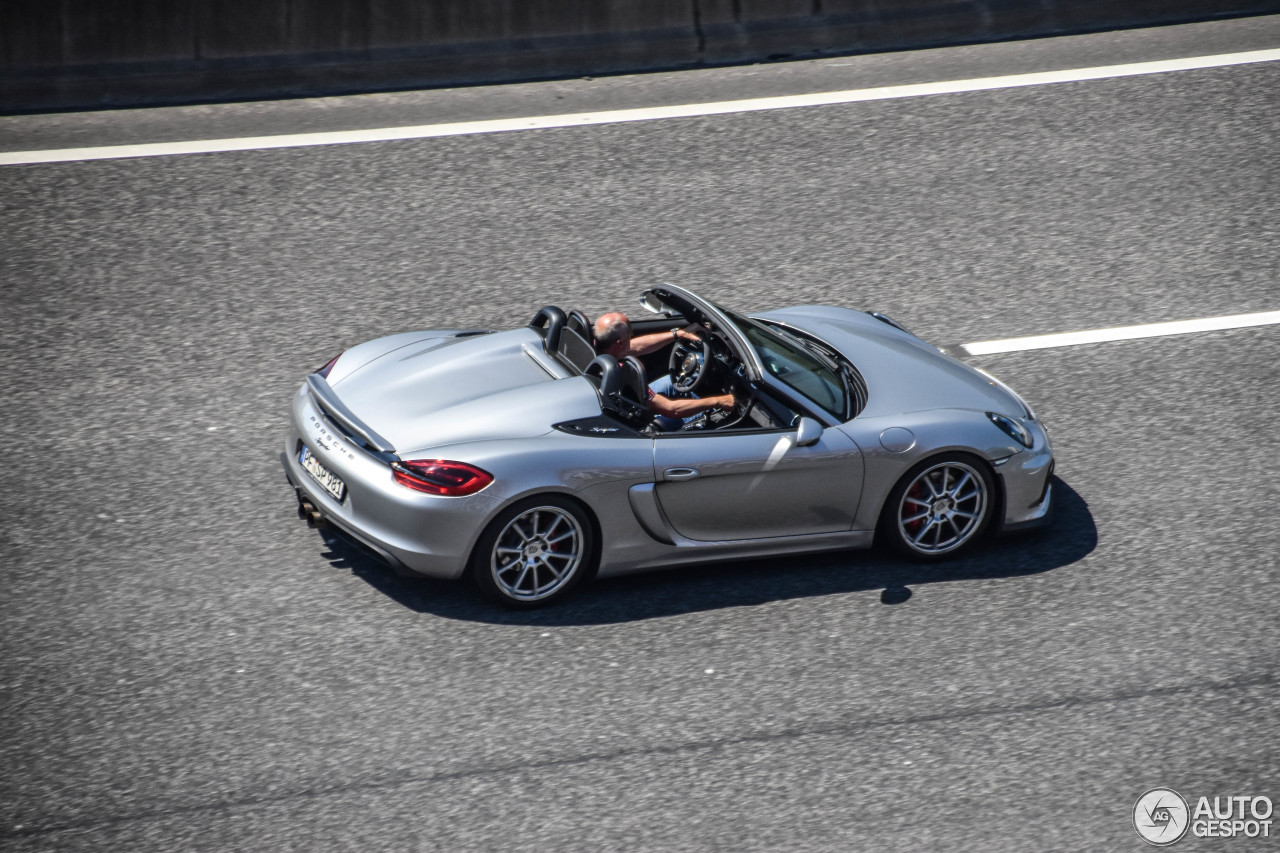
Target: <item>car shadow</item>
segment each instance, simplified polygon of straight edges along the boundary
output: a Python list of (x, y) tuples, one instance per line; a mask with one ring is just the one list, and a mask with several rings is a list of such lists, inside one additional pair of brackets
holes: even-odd
[(1097, 531), (1087, 503), (1061, 479), (1053, 477), (1054, 516), (1048, 528), (991, 539), (966, 556), (938, 564), (915, 564), (883, 548), (731, 561), (683, 567), (583, 584), (560, 604), (533, 610), (508, 610), (481, 598), (470, 584), (399, 576), (367, 551), (338, 534), (324, 531), (325, 557), (337, 568), (347, 569), (375, 589), (413, 611), (464, 621), (542, 626), (567, 626), (617, 623), (800, 598), (880, 590), (880, 602), (892, 607), (913, 598), (913, 589), (933, 583), (1018, 577), (1041, 573), (1076, 563), (1096, 548)]

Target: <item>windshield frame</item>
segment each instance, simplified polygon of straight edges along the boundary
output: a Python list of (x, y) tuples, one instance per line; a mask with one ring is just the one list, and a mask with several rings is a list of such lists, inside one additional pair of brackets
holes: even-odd
[[(802, 392), (794, 389), (766, 371), (758, 353), (739, 324), (757, 324), (761, 321), (732, 314), (715, 303), (701, 297), (678, 285), (664, 283), (647, 289), (642, 295), (651, 294), (684, 317), (686, 321), (705, 325), (721, 338), (739, 360), (744, 370), (747, 381), (761, 393), (766, 393), (793, 409), (810, 417), (827, 427), (837, 426), (852, 419), (844, 414), (836, 414), (819, 405)], [(777, 334), (769, 325), (763, 325), (768, 334)]]

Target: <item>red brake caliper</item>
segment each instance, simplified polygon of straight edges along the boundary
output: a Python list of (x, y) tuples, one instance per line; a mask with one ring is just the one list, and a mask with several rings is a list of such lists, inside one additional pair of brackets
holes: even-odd
[[(927, 501), (928, 496), (924, 487), (921, 482), (917, 480), (907, 492), (908, 497), (921, 501)], [(919, 531), (926, 521), (922, 518), (904, 523), (904, 527), (908, 533), (913, 535)], [(907, 506), (912, 508), (907, 514), (912, 516), (917, 515), (924, 511), (926, 504), (908, 503)]]

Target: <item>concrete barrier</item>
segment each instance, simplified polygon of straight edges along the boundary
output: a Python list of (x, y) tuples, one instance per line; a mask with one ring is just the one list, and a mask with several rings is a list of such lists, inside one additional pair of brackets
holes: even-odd
[(577, 0), (190, 0), (0, 0), (0, 113), (339, 93), (570, 76), (944, 45), (1278, 12), (1280, 0)]

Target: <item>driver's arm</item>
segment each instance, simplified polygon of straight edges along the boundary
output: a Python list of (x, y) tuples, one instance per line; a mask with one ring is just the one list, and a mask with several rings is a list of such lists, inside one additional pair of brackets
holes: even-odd
[(650, 408), (658, 414), (676, 418), (683, 418), (692, 416), (714, 408), (732, 409), (735, 404), (735, 398), (733, 394), (725, 394), (699, 398), (670, 398), (650, 391)]
[(629, 355), (642, 356), (674, 342), (675, 338), (690, 341), (700, 342), (700, 337), (687, 329), (677, 329), (670, 332), (663, 332), (650, 334), (632, 338)]

